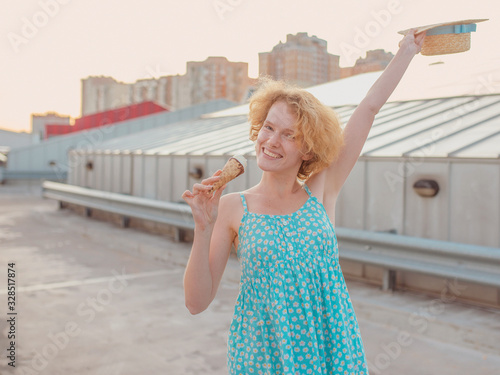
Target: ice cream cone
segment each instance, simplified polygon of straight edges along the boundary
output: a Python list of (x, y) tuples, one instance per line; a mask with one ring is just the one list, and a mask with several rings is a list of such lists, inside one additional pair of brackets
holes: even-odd
[(228, 160), (223, 168), (221, 173), (220, 178), (213, 186), (209, 193), (211, 193), (215, 191), (226, 184), (240, 175), (244, 173), (246, 166), (246, 159), (241, 155), (235, 155)]

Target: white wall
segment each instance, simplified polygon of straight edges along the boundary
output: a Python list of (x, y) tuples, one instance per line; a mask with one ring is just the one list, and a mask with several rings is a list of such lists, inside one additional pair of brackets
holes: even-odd
[(500, 242), (500, 163), (489, 164), (469, 163), (462, 164), (453, 164), (451, 168), (451, 177), (450, 182), (452, 186), (450, 199), (451, 203), (450, 212), (450, 237), (457, 242), (477, 244), (488, 246), (499, 246)]
[[(486, 159), (432, 158), (425, 159), (394, 158), (361, 158), (351, 173), (339, 196), (336, 209), (336, 226), (375, 231), (396, 230), (397, 234), (494, 247), (500, 247), (500, 159)], [(434, 179), (441, 189), (435, 197), (421, 197), (413, 190), (413, 184), (420, 179)]]

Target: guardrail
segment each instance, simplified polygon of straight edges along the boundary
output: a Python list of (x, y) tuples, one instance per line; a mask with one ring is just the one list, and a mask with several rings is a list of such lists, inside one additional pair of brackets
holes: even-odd
[[(347, 228), (336, 228), (342, 259), (378, 266), (384, 269), (383, 290), (394, 289), (396, 271), (408, 271), (471, 282), (500, 288), (500, 248), (496, 248), (456, 243), (385, 233), (365, 231)], [(194, 229), (194, 224), (189, 206), (185, 204), (160, 201), (96, 190), (54, 182), (45, 181), (42, 186), (42, 193), (44, 197), (85, 207), (89, 216), (92, 209), (96, 209), (122, 215), (125, 227), (129, 218), (138, 218), (171, 225), (181, 230), (186, 229)], [(178, 232), (177, 239), (181, 238)]]
[(194, 229), (194, 223), (191, 212), (190, 207), (185, 204), (180, 203), (164, 202), (156, 200), (97, 190), (66, 184), (48, 181), (44, 181), (42, 185), (42, 193), (43, 197), (56, 200), (60, 202), (69, 203), (84, 207), (86, 210), (86, 215), (90, 216), (93, 209), (114, 213), (122, 216), (122, 226), (127, 227), (130, 218), (136, 218), (170, 225), (176, 228), (176, 240), (180, 240), (182, 229)]
[(358, 230), (347, 228), (336, 228), (339, 244), (341, 248), (341, 258), (373, 265), (384, 268), (383, 289), (393, 289), (395, 282), (395, 271), (408, 271), (471, 282), (489, 286), (500, 287), (500, 248), (488, 247), (407, 236)]

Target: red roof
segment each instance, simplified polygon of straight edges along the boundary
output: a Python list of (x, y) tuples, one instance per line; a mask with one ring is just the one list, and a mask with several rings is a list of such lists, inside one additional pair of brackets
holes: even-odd
[(47, 124), (45, 127), (45, 138), (50, 138), (48, 137), (89, 129), (100, 127), (135, 118), (149, 115), (169, 110), (151, 101), (148, 101), (123, 107), (84, 116), (75, 120), (75, 124), (72, 126), (65, 125)]
[(45, 127), (45, 139), (46, 139), (53, 136), (59, 135), (68, 134), (74, 131), (72, 126), (69, 124), (46, 124)]

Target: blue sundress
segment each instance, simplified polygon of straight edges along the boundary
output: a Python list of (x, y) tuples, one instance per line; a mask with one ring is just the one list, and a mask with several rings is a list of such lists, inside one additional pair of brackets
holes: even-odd
[(368, 375), (368, 370), (363, 345), (358, 324), (339, 263), (337, 241), (335, 231), (322, 204), (311, 193), (308, 187), (303, 185), (309, 196), (305, 204), (296, 212), (286, 215), (267, 215), (248, 212), (245, 196), (241, 194), (244, 213), (239, 230), (239, 243), (237, 255), (241, 265), (240, 287), (228, 338), (228, 370), (231, 375), (265, 374), (269, 375), (310, 374), (345, 374)]

